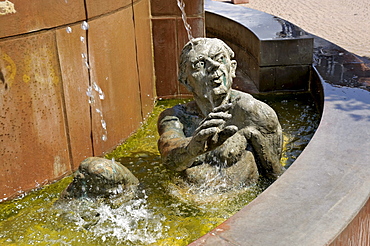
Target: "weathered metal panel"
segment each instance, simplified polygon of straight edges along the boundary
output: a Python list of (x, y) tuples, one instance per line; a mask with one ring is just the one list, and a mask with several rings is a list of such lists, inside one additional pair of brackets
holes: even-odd
[(83, 20), (87, 17), (85, 17), (84, 0), (65, 0), (61, 1), (39, 0), (35, 1), (19, 0), (11, 0), (7, 2), (13, 3), (14, 12), (9, 13), (4, 15), (0, 15), (0, 38), (10, 36), (26, 33), (59, 26)]
[(33, 35), (29, 35), (0, 42), (0, 154), (0, 185), (0, 198), (8, 197), (56, 179), (71, 172), (69, 157), (62, 96), (62, 86), (54, 30)]
[[(134, 26), (132, 8), (126, 8), (113, 14), (96, 19), (89, 22), (90, 26), (88, 33), (91, 83), (95, 84), (101, 88), (105, 98), (102, 100), (97, 96), (95, 96), (95, 105), (92, 110), (93, 127), (93, 143), (95, 155), (100, 155), (104, 152), (113, 148), (137, 129), (142, 121), (140, 95), (136, 55)], [(102, 140), (103, 134), (107, 135), (107, 141)], [(102, 119), (106, 124), (106, 130), (103, 128)], [(100, 109), (103, 117), (95, 110)]]

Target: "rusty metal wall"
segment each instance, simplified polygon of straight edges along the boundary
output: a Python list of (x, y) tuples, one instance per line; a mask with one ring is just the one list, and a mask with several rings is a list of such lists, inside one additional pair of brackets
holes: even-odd
[[(152, 109), (156, 96), (154, 88), (154, 73), (149, 0), (135, 0), (113, 1), (108, 5), (96, 0), (60, 1), (56, 3), (45, 0), (34, 1), (14, 0), (9, 2), (14, 11), (0, 12), (0, 176), (0, 201), (14, 197), (29, 190), (54, 181), (73, 172), (84, 158), (94, 155), (98, 156), (112, 149), (134, 132)], [(96, 93), (95, 104), (88, 104), (87, 88), (95, 84), (104, 92), (104, 99), (100, 100)], [(90, 27), (85, 31), (81, 25), (85, 20)], [(106, 141), (101, 140), (104, 133), (107, 137)], [(102, 125), (102, 119), (106, 124), (106, 131)]]
[(370, 198), (364, 206), (354, 218), (335, 240), (329, 246), (366, 246), (370, 245)]

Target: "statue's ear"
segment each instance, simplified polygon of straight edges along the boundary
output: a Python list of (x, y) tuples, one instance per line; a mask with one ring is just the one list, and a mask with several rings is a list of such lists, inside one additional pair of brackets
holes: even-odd
[(236, 77), (236, 73), (237, 63), (235, 60), (231, 60), (230, 72), (232, 77), (234, 77), (232, 78)]

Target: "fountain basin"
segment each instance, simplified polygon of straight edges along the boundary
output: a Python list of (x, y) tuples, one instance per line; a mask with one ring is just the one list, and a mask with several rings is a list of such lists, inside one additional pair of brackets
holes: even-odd
[[(99, 124), (91, 124), (89, 116), (89, 106), (85, 97), (73, 97), (77, 91), (84, 92), (91, 78), (97, 78), (103, 82), (107, 77), (102, 71), (109, 71), (109, 76), (103, 91), (116, 91), (118, 87), (125, 92), (118, 95), (135, 95), (136, 109), (125, 108), (125, 116), (129, 119), (134, 114), (131, 124), (122, 124), (122, 108), (115, 107), (116, 116), (107, 125), (120, 125), (116, 135), (119, 139), (108, 138), (110, 143), (95, 142), (95, 154), (107, 151), (132, 133), (151, 109), (154, 98), (151, 69), (144, 71), (138, 68), (151, 67), (151, 55), (150, 45), (142, 45), (148, 40), (150, 31), (148, 1), (139, 0), (128, 3), (107, 6), (99, 5), (100, 1), (87, 1), (88, 17), (81, 1), (74, 7), (68, 6), (68, 19), (61, 21), (53, 15), (51, 9), (39, 12), (50, 14), (51, 18), (41, 18), (44, 22), (13, 21), (23, 26), (6, 25), (1, 33), (1, 44), (8, 55), (4, 57), (20, 56), (15, 61), (4, 64), (2, 71), (11, 71), (17, 63), (17, 73), (14, 81), (5, 81), (0, 89), (4, 95), (18, 97), (22, 107), (21, 113), (9, 112), (15, 120), (25, 120), (14, 126), (15, 133), (27, 132), (27, 136), (21, 139), (21, 145), (6, 134), (2, 135), (2, 142), (9, 143), (12, 152), (3, 158), (4, 173), (0, 177), (0, 183), (4, 184), (0, 199), (11, 197), (45, 183), (55, 180), (72, 172), (82, 158), (92, 154), (91, 132), (95, 130), (95, 139), (99, 139)], [(314, 37), (315, 66), (304, 62), (303, 75), (311, 83), (297, 90), (309, 89), (323, 108), (322, 122), (314, 138), (292, 167), (272, 186), (258, 198), (239, 213), (194, 244), (211, 244), (215, 241), (221, 244), (262, 245), (320, 245), (349, 240), (369, 230), (369, 158), (367, 137), (369, 133), (369, 94), (366, 90), (369, 75), (361, 60), (324, 40)], [(90, 55), (105, 64), (115, 64), (126, 53), (121, 48), (105, 56), (103, 51), (110, 50), (117, 39), (126, 42), (127, 35), (121, 33), (113, 39), (104, 34), (103, 24), (112, 23), (121, 24), (122, 17), (133, 20), (133, 9), (136, 17), (144, 13), (145, 25), (140, 28), (139, 18), (135, 19), (136, 29), (131, 21), (127, 21), (131, 33), (135, 30), (137, 45), (131, 36), (127, 51), (137, 49), (139, 54), (132, 57), (142, 65), (135, 64), (127, 68), (128, 72), (115, 74), (124, 66), (114, 69), (110, 66), (104, 66), (101, 72), (89, 77), (81, 58), (81, 53), (89, 49)], [(31, 73), (22, 73), (28, 69), (25, 57), (15, 52), (26, 44), (28, 52), (42, 45), (50, 49), (41, 49), (41, 56), (53, 73), (38, 73), (41, 82), (51, 74), (55, 80), (42, 90), (33, 84)], [(84, 19), (92, 19), (89, 46), (79, 39), (86, 34), (79, 26)], [(50, 124), (33, 124), (33, 116), (40, 116), (41, 121), (56, 115), (60, 115), (52, 122), (61, 128), (50, 128)], [(235, 31), (245, 32), (249, 26), (242, 21), (234, 22), (243, 15), (233, 17), (230, 22)], [(129, 86), (120, 82), (120, 77), (127, 77), (136, 68), (138, 80)], [(2, 16), (4, 21), (11, 23), (11, 17), (18, 18), (22, 16), (31, 20), (35, 16), (25, 15)], [(48, 147), (33, 149), (43, 137), (48, 140)], [(207, 15), (215, 14), (214, 23), (228, 18), (209, 11)], [(30, 101), (36, 106), (40, 101), (45, 108), (31, 108), (25, 101)], [(105, 107), (110, 108), (111, 104), (126, 106), (125, 102), (118, 99)], [(241, 75), (241, 82), (251, 80), (252, 74)], [(102, 50), (98, 43), (104, 36), (108, 39)], [(272, 31), (273, 38), (265, 44), (273, 44), (277, 34)], [(261, 45), (260, 39), (256, 38), (251, 45)], [(253, 89), (260, 89), (261, 84), (250, 84)], [(8, 105), (2, 112), (19, 107)], [(111, 31), (122, 30), (113, 25), (109, 25)], [(137, 91), (137, 83), (141, 84), (140, 97)], [(73, 29), (72, 33), (65, 32), (68, 25)], [(22, 13), (22, 8), (16, 5), (17, 13)], [(87, 122), (81, 122), (82, 115), (86, 115)], [(182, 90), (175, 87), (174, 92), (181, 94)], [(7, 173), (17, 173), (10, 179)], [(337, 87), (349, 85), (359, 88)], [(68, 64), (72, 64), (75, 69), (68, 69)], [(33, 137), (34, 133), (40, 133), (39, 138)], [(50, 93), (53, 101), (46, 100)], [(27, 8), (23, 6), (23, 13), (27, 13)], [(220, 30), (215, 27), (214, 36)], [(128, 87), (133, 93), (126, 93)], [(33, 93), (29, 100), (23, 100)], [(73, 4), (70, 0), (64, 4)], [(238, 9), (245, 13), (247, 9)], [(30, 68), (38, 69), (41, 65)], [(7, 28), (15, 28), (15, 32)], [(23, 23), (31, 24), (25, 27)], [(195, 21), (201, 18), (194, 17)]]
[[(369, 159), (370, 155), (368, 151), (370, 144), (368, 140), (370, 123), (368, 115), (370, 114), (370, 96), (366, 82), (369, 78), (369, 70), (362, 61), (352, 54), (326, 41), (311, 35), (314, 40), (314, 54), (315, 62), (310, 71), (310, 89), (315, 98), (323, 102), (323, 109), (321, 122), (314, 136), (306, 148), (294, 163), (279, 179), (252, 202), (214, 230), (190, 245), (335, 245), (348, 245), (349, 241), (356, 245), (367, 245), (369, 241), (370, 179)], [(250, 11), (238, 6), (233, 6), (233, 20), (224, 12), (228, 7), (224, 4), (208, 1), (206, 5), (207, 17), (210, 13), (214, 22), (224, 23), (225, 17), (236, 34), (240, 33), (243, 28), (249, 29), (250, 21), (242, 14)], [(257, 11), (251, 11), (248, 17), (254, 20), (261, 15), (268, 15)], [(262, 41), (256, 38), (254, 46), (261, 45)], [(213, 35), (217, 34), (217, 29), (212, 29)], [(244, 39), (240, 36), (237, 36), (231, 38)], [(222, 34), (224, 29), (218, 30)], [(273, 31), (271, 38), (275, 38)], [(258, 26), (263, 29), (264, 25)]]
[[(157, 147), (158, 134), (156, 125), (158, 114), (166, 108), (189, 100), (163, 100), (158, 102), (147, 122), (133, 135), (113, 152), (106, 155), (107, 161), (116, 160), (129, 169), (140, 181), (138, 192), (134, 194), (124, 192), (125, 196), (106, 199), (102, 197), (93, 200), (85, 199), (58, 199), (62, 192), (71, 181), (72, 177), (67, 178), (32, 193), (22, 199), (18, 199), (0, 204), (0, 243), (14, 243), (31, 245), (41, 241), (48, 243), (58, 240), (63, 244), (127, 245), (185, 245), (200, 237), (238, 211), (271, 184), (271, 181), (261, 179), (258, 184), (233, 191), (224, 193), (215, 193), (195, 187), (190, 189), (176, 185), (173, 178), (177, 176), (163, 165)], [(300, 93), (291, 95), (259, 95), (259, 99), (269, 103), (278, 113), (280, 122), (284, 131), (284, 150), (281, 162), (285, 167), (289, 166), (304, 148), (314, 133), (320, 118), (310, 93)], [(133, 195), (131, 202), (125, 199)], [(64, 196), (73, 194), (63, 192)], [(87, 170), (83, 168), (85, 175)]]

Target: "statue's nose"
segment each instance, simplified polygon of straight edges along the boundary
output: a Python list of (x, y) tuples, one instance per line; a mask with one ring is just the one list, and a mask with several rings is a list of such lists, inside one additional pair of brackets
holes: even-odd
[(210, 72), (212, 72), (216, 70), (220, 67), (220, 63), (218, 63), (218, 62), (211, 59), (209, 59), (208, 61), (207, 59), (208, 65), (207, 71)]

